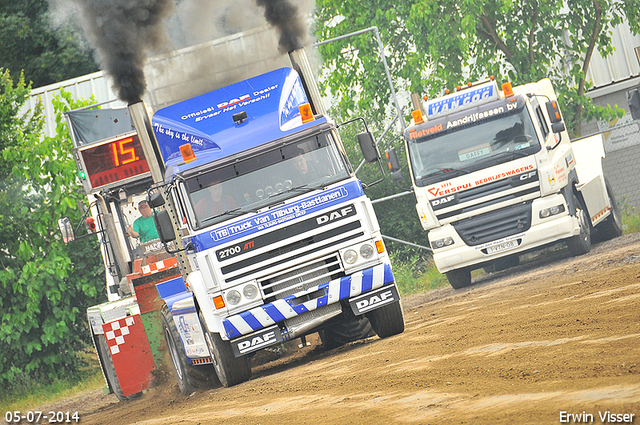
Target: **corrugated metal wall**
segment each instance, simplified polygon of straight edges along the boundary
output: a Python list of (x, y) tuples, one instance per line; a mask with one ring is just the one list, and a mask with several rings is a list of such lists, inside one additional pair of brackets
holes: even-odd
[(626, 110), (625, 117), (609, 122), (599, 122), (583, 123), (583, 134), (603, 132), (606, 156), (603, 162), (605, 174), (615, 193), (619, 204), (628, 209), (636, 208), (640, 212), (640, 187), (637, 176), (640, 172), (640, 123), (633, 120), (629, 113), (626, 98), (627, 89), (640, 85), (640, 61), (636, 49), (640, 50), (640, 35), (632, 35), (628, 25), (625, 23), (615, 28), (612, 34), (612, 38), (615, 49), (612, 55), (604, 59), (598, 52), (594, 56), (587, 77), (593, 82), (594, 88), (588, 94), (597, 106), (616, 105)]

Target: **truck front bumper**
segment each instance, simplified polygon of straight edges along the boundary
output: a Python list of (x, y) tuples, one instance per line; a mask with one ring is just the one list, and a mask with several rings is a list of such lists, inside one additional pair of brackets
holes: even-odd
[[(469, 246), (465, 244), (451, 225), (447, 225), (431, 231), (430, 240), (447, 237), (452, 237), (455, 243), (451, 246), (442, 250), (435, 250), (433, 257), (438, 270), (442, 273), (449, 271), (479, 264), (503, 257), (522, 252), (571, 237), (579, 233), (577, 221), (574, 217), (566, 214), (555, 218), (550, 218), (532, 225), (527, 231), (508, 237), (477, 246)], [(492, 247), (505, 248), (491, 254)]]
[(234, 339), (274, 325), (278, 323), (344, 300), (350, 299), (379, 288), (385, 285), (394, 283), (394, 278), (390, 264), (382, 263), (341, 278), (330, 281), (275, 301), (223, 319), (224, 330), (228, 339)]

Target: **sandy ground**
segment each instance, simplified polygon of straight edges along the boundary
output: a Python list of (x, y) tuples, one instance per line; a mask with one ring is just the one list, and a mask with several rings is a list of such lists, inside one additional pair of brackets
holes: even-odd
[[(640, 279), (640, 234), (633, 234), (594, 246), (590, 254), (573, 259), (565, 249), (556, 248), (529, 259), (514, 269), (477, 278), (472, 286), (463, 290), (444, 288), (404, 298), (406, 329), (403, 334), (383, 340), (376, 337), (327, 351), (313, 339), (313, 345), (281, 358), (253, 367), (253, 379), (236, 387), (205, 389), (185, 398), (170, 378), (135, 401), (119, 403), (113, 395), (105, 396), (97, 390), (42, 409), (79, 411), (82, 424), (317, 424), (524, 424), (603, 423), (600, 414), (625, 414), (633, 423), (640, 424)], [(612, 417), (620, 423), (626, 419), (623, 415)], [(582, 414), (582, 418), (568, 416)]]

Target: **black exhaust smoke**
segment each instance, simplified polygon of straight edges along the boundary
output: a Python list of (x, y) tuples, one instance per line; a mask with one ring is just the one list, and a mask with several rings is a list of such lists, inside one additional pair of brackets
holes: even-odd
[(120, 99), (128, 104), (136, 103), (140, 101), (146, 89), (144, 70), (144, 63), (149, 53), (158, 50), (169, 41), (163, 22), (174, 10), (175, 4), (173, 0), (71, 0), (78, 6), (80, 13), (80, 21), (85, 33), (96, 49), (103, 68), (112, 79), (114, 84), (114, 89)]
[(279, 49), (281, 53), (286, 53), (303, 47), (307, 36), (307, 26), (297, 7), (291, 4), (289, 0), (256, 0), (256, 4), (265, 8), (265, 17), (268, 23), (275, 27), (279, 35)]

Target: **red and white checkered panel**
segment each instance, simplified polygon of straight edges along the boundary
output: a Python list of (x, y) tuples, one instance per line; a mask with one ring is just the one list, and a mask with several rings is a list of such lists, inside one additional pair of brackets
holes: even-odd
[(142, 321), (140, 315), (132, 315), (102, 325), (110, 353), (123, 394), (127, 396), (140, 392), (150, 387), (153, 377), (152, 371), (156, 368)]
[(142, 271), (143, 275), (147, 275), (156, 273), (167, 269), (173, 267), (177, 267), (177, 259), (173, 257), (172, 258), (166, 259), (158, 262), (152, 263), (148, 265), (142, 266)]

